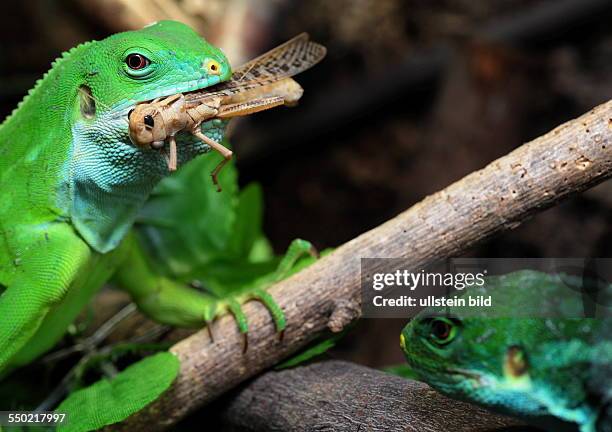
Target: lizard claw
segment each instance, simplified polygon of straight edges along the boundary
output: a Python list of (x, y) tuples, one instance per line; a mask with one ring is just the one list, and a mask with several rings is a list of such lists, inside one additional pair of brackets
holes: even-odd
[[(248, 339), (248, 320), (242, 309), (241, 305), (248, 301), (253, 300), (258, 301), (264, 305), (269, 312), (274, 323), (278, 337), (279, 342), (283, 342), (285, 336), (286, 322), (285, 314), (280, 306), (266, 289), (260, 286), (255, 287), (249, 287), (242, 291), (240, 295), (232, 295), (221, 298), (216, 302), (214, 307), (209, 311), (207, 316), (209, 320), (207, 324), (211, 340), (213, 340), (211, 326), (214, 314), (219, 310), (228, 310), (234, 317), (239, 331), (243, 336), (243, 345), (242, 350), (243, 354), (247, 352), (249, 344)], [(277, 269), (268, 282), (272, 283), (287, 277), (292, 273), (295, 263), (306, 254), (316, 258), (319, 256), (318, 252), (309, 242), (298, 239), (292, 242), (285, 256), (278, 265)]]
[(248, 333), (243, 333), (243, 349), (242, 353), (245, 354), (248, 350)]
[(214, 333), (213, 328), (213, 322), (215, 321), (209, 320), (206, 321), (206, 326), (207, 330), (211, 343), (214, 343), (215, 341)]

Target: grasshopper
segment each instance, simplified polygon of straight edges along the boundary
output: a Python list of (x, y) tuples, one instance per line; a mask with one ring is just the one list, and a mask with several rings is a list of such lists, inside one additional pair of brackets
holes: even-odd
[(222, 155), (223, 159), (211, 173), (212, 180), (219, 190), (218, 175), (221, 170), (233, 157), (232, 151), (202, 133), (200, 127), (203, 122), (213, 119), (227, 119), (250, 114), (282, 105), (294, 106), (303, 94), (302, 88), (291, 77), (315, 65), (326, 55), (326, 48), (309, 40), (308, 34), (304, 33), (252, 60), (235, 70), (230, 80), (206, 89), (184, 94), (180, 93), (138, 104), (128, 115), (129, 125), (129, 135), (132, 142), (139, 147), (161, 150), (168, 140), (169, 153), (167, 157), (168, 169), (172, 171), (176, 170), (178, 157), (175, 135), (180, 131), (187, 131)]

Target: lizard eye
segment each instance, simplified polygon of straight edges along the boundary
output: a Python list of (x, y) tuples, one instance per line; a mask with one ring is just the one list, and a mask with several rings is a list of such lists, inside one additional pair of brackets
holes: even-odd
[(150, 60), (144, 56), (140, 54), (136, 53), (132, 53), (126, 57), (125, 62), (130, 69), (135, 70), (140, 70), (146, 67), (150, 64)]
[(456, 323), (449, 319), (445, 318), (434, 318), (429, 321), (428, 327), (429, 329), (429, 339), (436, 344), (441, 346), (446, 345), (454, 340), (457, 335), (458, 329)]

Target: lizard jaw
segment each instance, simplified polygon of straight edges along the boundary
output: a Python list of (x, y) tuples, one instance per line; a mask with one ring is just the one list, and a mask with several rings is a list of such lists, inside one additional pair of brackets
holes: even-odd
[(205, 77), (176, 84), (172, 86), (159, 88), (152, 91), (142, 92), (134, 94), (133, 97), (119, 104), (115, 107), (114, 111), (122, 113), (139, 103), (151, 101), (157, 98), (164, 98), (179, 93), (185, 93), (200, 90), (218, 84), (224, 80), (224, 77), (217, 75), (211, 75)]
[(456, 368), (454, 369), (447, 369), (446, 371), (449, 376), (455, 377), (459, 377), (462, 379), (466, 378), (473, 382), (479, 386), (484, 386), (486, 379), (482, 374), (469, 370)]

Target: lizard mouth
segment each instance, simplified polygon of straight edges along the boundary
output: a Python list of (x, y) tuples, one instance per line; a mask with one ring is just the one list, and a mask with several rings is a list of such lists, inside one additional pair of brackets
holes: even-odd
[[(136, 93), (133, 98), (117, 107), (120, 116), (126, 111), (126, 108), (122, 108), (127, 104), (127, 115), (130, 132), (130, 139), (132, 143), (138, 146), (144, 146), (144, 143), (139, 139), (133, 137), (132, 132), (142, 128), (152, 132), (154, 130), (156, 122), (154, 113), (161, 112), (156, 108), (144, 108), (153, 112), (144, 114), (140, 112), (134, 127), (131, 121), (131, 115), (136, 110), (138, 105), (149, 105), (153, 104), (155, 100), (160, 100), (167, 101), (173, 97), (200, 91), (207, 88), (215, 86), (221, 82), (223, 77), (216, 75), (201, 78), (180, 83), (174, 86), (156, 89), (152, 91)], [(165, 157), (169, 172), (176, 171), (178, 158), (177, 151), (177, 143), (173, 132), (162, 140), (156, 140), (148, 143), (150, 148), (158, 150)], [(164, 124), (164, 118), (161, 123)]]
[(410, 367), (414, 369), (415, 371), (423, 373), (425, 375), (435, 373), (449, 380), (449, 381), (458, 382), (466, 380), (470, 380), (480, 386), (484, 385), (485, 381), (485, 377), (480, 373), (471, 370), (460, 368), (448, 368), (438, 369), (438, 368), (426, 370), (428, 368), (423, 368), (421, 364), (417, 361), (416, 362), (409, 358), (407, 360)]
[(451, 369), (448, 369), (445, 371), (448, 376), (453, 378), (462, 380), (467, 378), (471, 381), (475, 382), (478, 386), (482, 386), (484, 384), (482, 375), (476, 372), (470, 370), (455, 368)]
[[(199, 81), (184, 84), (150, 94), (140, 102), (132, 106), (127, 113), (129, 139), (133, 145), (139, 148), (156, 150), (165, 160), (168, 172), (172, 173), (177, 170), (179, 161), (178, 149), (180, 142), (177, 144), (178, 132), (185, 131), (193, 136), (200, 145), (200, 150), (195, 149), (195, 154), (213, 150), (218, 152), (224, 157), (211, 174), (214, 185), (221, 191), (217, 176), (221, 169), (232, 157), (232, 151), (205, 134), (201, 127), (204, 122), (213, 118), (217, 113), (216, 108), (212, 107), (192, 113), (187, 109), (184, 95), (207, 88), (212, 87), (220, 81), (219, 76), (214, 76), (213, 84), (208, 80), (203, 83)], [(183, 154), (193, 154), (193, 147), (191, 151)], [(148, 99), (155, 95), (155, 99)]]
[(131, 98), (117, 106), (117, 110), (123, 110), (128, 109), (139, 103), (149, 102), (157, 98), (164, 98), (179, 93), (185, 93), (197, 91), (206, 88), (211, 87), (222, 82), (226, 77), (219, 75), (212, 75), (179, 83), (173, 86), (156, 88), (152, 91), (150, 90), (137, 93)]

